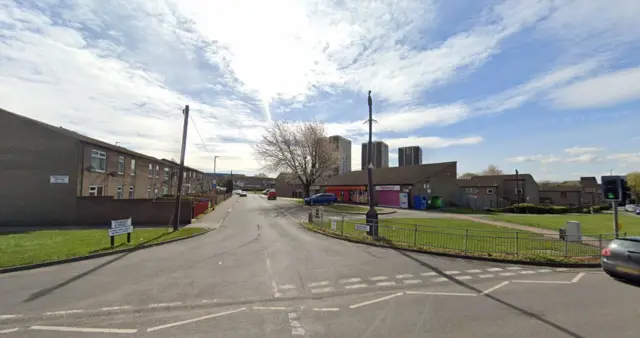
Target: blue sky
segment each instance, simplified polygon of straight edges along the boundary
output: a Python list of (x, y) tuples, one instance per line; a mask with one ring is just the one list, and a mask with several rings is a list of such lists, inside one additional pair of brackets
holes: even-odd
[(217, 170), (250, 173), (260, 172), (260, 165), (252, 155), (251, 145), (259, 139), (265, 124), (272, 120), (323, 120), (331, 134), (339, 134), (353, 140), (352, 167), (360, 168), (360, 143), (365, 140), (366, 92), (373, 90), (376, 138), (390, 144), (390, 165), (396, 165), (397, 146), (421, 145), (425, 162), (457, 160), (459, 172), (478, 172), (493, 163), (505, 171), (529, 172), (540, 180), (565, 180), (584, 175), (621, 174), (640, 169), (637, 126), (640, 108), (640, 2), (511, 0), (411, 0), (341, 1), (309, 0), (259, 1), (136, 0), (132, 1), (0, 1), (0, 103), (3, 108), (159, 157), (179, 157), (182, 106), (189, 103), (192, 115), (187, 152), (187, 164), (211, 171), (214, 155), (220, 156)]

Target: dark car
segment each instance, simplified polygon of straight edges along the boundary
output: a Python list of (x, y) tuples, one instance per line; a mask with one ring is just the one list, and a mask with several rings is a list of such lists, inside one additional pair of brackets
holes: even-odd
[(267, 194), (267, 200), (275, 200), (277, 199), (277, 195), (275, 190), (270, 190)]
[(601, 257), (601, 264), (603, 271), (611, 277), (636, 281), (640, 281), (640, 237), (634, 237), (626, 237), (614, 239), (606, 248), (602, 250)]
[(335, 194), (329, 193), (321, 193), (304, 199), (305, 204), (308, 205), (324, 205), (333, 204), (337, 203), (337, 197)]

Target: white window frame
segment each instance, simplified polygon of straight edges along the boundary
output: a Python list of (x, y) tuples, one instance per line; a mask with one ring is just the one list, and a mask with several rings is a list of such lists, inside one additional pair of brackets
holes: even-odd
[[(107, 166), (107, 152), (93, 149), (91, 151), (91, 164), (96, 172), (106, 172)], [(104, 166), (104, 168), (101, 168), (94, 166), (94, 158), (101, 162), (98, 163), (105, 165)]]
[(117, 186), (116, 191), (116, 199), (122, 199), (123, 197), (123, 186)]
[(164, 178), (165, 180), (169, 180), (170, 176), (170, 168), (165, 167), (164, 170)]
[(129, 187), (129, 199), (134, 199), (135, 195), (135, 187), (136, 186), (132, 185), (130, 186)]
[(130, 174), (131, 176), (135, 176), (136, 174), (136, 160), (132, 158), (130, 163), (130, 167), (131, 171)]
[(487, 187), (486, 192), (488, 195), (493, 195), (494, 193), (494, 189), (492, 188), (488, 188)]
[[(100, 185), (89, 185), (88, 190), (88, 196), (104, 196), (104, 186)], [(98, 190), (101, 190), (101, 194), (98, 194)]]
[(465, 188), (465, 192), (469, 194), (476, 194), (478, 193), (478, 189), (476, 188)]
[(147, 192), (147, 198), (151, 198), (151, 185), (148, 185)]
[(123, 156), (119, 156), (118, 161), (118, 174), (119, 174), (123, 175), (125, 171), (125, 157)]
[(168, 195), (169, 191), (168, 193), (168, 186), (164, 185), (163, 186), (163, 196), (166, 195)]
[(148, 168), (148, 177), (151, 178), (152, 178), (153, 174), (153, 164), (151, 163), (149, 163)]

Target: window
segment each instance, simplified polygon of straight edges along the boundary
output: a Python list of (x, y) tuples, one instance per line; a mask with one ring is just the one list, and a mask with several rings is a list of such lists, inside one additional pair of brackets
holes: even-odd
[(516, 194), (521, 195), (519, 194), (523, 194), (523, 193), (522, 189), (515, 189)]
[(492, 195), (490, 194), (494, 194), (494, 189), (490, 188), (487, 188), (487, 194)]
[(159, 165), (156, 165), (155, 175), (157, 179), (159, 176), (159, 172), (160, 170)]
[(169, 191), (168, 193), (168, 188), (165, 184), (165, 186), (163, 186), (163, 195), (168, 195)]
[(151, 185), (149, 185), (147, 189), (147, 193), (146, 197), (149, 198), (151, 198)]
[(185, 172), (187, 171), (183, 172), (183, 179), (184, 181), (187, 177), (187, 172)]
[(99, 185), (99, 186), (94, 185), (90, 185), (89, 188), (89, 196), (103, 196), (104, 191), (103, 190), (103, 186)]
[(119, 156), (118, 163), (118, 174), (124, 174), (125, 166), (125, 160), (124, 156)]
[(153, 175), (153, 164), (149, 163), (148, 170), (148, 176), (150, 179)]
[(100, 172), (106, 172), (106, 171), (107, 156), (105, 151), (92, 150), (91, 153), (91, 165), (94, 169), (95, 171)]
[(116, 199), (122, 199), (123, 195), (123, 187), (121, 186), (117, 186), (116, 191)]
[(129, 187), (129, 199), (133, 199), (134, 198), (135, 186), (133, 186), (133, 185)]
[(136, 175), (136, 161), (135, 159), (131, 159), (131, 175), (134, 176)]
[(561, 197), (562, 199), (566, 199), (567, 197), (567, 192), (561, 192)]
[(154, 198), (157, 198), (159, 194), (159, 190), (158, 186), (154, 185)]
[(170, 175), (170, 169), (168, 168), (164, 168), (164, 180), (168, 180)]
[(467, 188), (465, 189), (466, 193), (472, 194), (476, 194), (478, 191), (478, 189), (476, 188)]

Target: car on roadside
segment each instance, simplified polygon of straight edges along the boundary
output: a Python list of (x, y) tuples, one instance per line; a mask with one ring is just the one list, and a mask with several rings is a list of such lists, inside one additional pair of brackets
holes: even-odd
[(267, 196), (267, 200), (276, 200), (277, 198), (277, 194), (275, 190), (270, 190), (269, 192), (268, 190)]
[(306, 205), (312, 206), (315, 205), (328, 205), (337, 203), (338, 200), (336, 195), (331, 193), (321, 193), (304, 199), (305, 206)]
[(613, 239), (608, 246), (601, 251), (601, 267), (606, 274), (614, 278), (640, 282), (640, 236), (631, 236)]
[(247, 192), (245, 191), (240, 191), (239, 194), (240, 197), (247, 197)]
[(632, 204), (629, 204), (625, 205), (625, 211), (630, 212), (636, 212), (638, 209), (638, 205)]
[(269, 192), (271, 189), (266, 189), (261, 193), (266, 196)]

